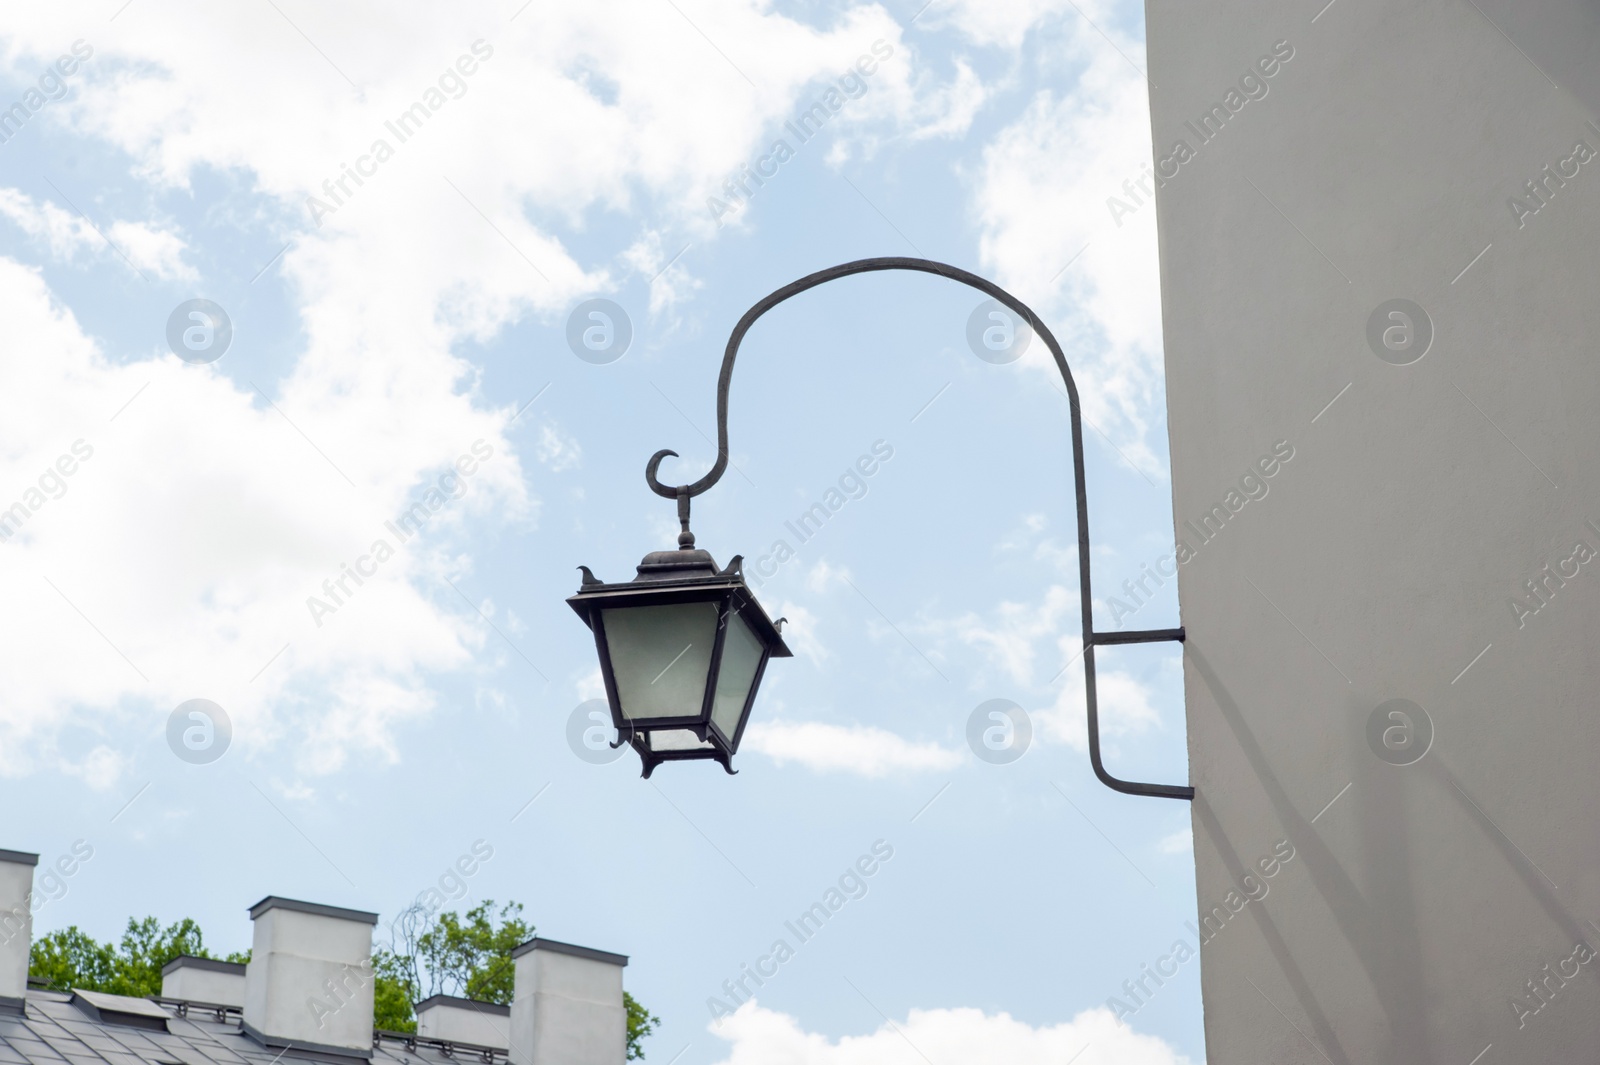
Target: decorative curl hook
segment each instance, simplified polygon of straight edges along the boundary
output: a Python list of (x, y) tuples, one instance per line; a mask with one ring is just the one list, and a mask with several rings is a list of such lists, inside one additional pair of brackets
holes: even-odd
[(672, 486), (666, 485), (659, 481), (657, 473), (661, 461), (666, 457), (678, 457), (676, 452), (669, 449), (662, 449), (654, 454), (647, 464), (646, 475), (647, 482), (654, 493), (667, 498), (676, 498), (678, 505), (678, 517), (680, 521), (681, 531), (678, 539), (680, 550), (693, 550), (695, 542), (694, 534), (690, 531), (690, 499), (694, 492), (691, 485)]
[(665, 457), (678, 457), (678, 453), (669, 449), (662, 449), (654, 454), (648, 461), (646, 471), (646, 480), (653, 492), (665, 498), (677, 498), (680, 491), (678, 487), (666, 485), (658, 480), (657, 475), (660, 464)]

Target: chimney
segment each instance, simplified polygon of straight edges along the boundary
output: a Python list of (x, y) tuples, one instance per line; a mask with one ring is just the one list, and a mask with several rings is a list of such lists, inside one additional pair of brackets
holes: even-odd
[(269, 896), (249, 909), (254, 925), (252, 959), (246, 968), (243, 1010), (243, 1030), (267, 1047), (287, 1047), (362, 1058), (373, 1057), (374, 981), (370, 958), (372, 931), (379, 917), (373, 913)]
[(510, 1044), (509, 1039), (511, 1007), (503, 1005), (440, 994), (433, 996), (415, 1005), (418, 1036), (450, 1042), (507, 1050)]
[(183, 955), (167, 963), (162, 969), (161, 997), (200, 1004), (241, 1008), (245, 1005), (246, 964)]
[(623, 1065), (626, 1058), (626, 1013), (623, 1001), (622, 969), (628, 964), (627, 956), (535, 937), (514, 950), (514, 998), (510, 1009), (511, 1065)]
[(0, 849), (0, 1013), (23, 1013), (31, 942), (31, 899), (34, 867), (38, 864), (38, 854)]

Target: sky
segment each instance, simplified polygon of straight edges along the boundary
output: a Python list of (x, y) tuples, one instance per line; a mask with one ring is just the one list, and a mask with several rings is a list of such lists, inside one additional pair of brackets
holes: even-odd
[[(416, 4), (101, 0), (13, 9), (0, 33), (0, 153), (0, 509), (0, 663), (1, 848), (91, 854), (35, 914), (35, 936), (71, 925), (113, 939), (132, 915), (198, 919), (215, 951), (249, 946), (248, 906), (269, 893), (394, 915), (443, 880), (457, 908), (516, 899), (542, 935), (630, 955), (626, 987), (662, 1019), (648, 1060), (698, 1064), (1026, 1061), (1150, 1065), (1204, 1060), (1197, 958), (1116, 1014), (1108, 1003), (1184, 939), (1196, 908), (1187, 804), (1111, 793), (1087, 764), (1067, 399), (1041, 342), (983, 351), (984, 296), (925, 274), (844, 278), (782, 305), (750, 331), (733, 380), (729, 474), (694, 503), (694, 532), (720, 564), (740, 553), (796, 656), (770, 665), (731, 778), (710, 762), (669, 765), (642, 781), (633, 755), (607, 760), (582, 743), (588, 701), (603, 695), (591, 635), (566, 605), (582, 564), (611, 581), (676, 540), (675, 507), (645, 486), (644, 462), (665, 447), (664, 481), (697, 479), (715, 460), (715, 383), (726, 335), (747, 307), (786, 282), (836, 263), (886, 254), (942, 260), (990, 278), (1032, 305), (1062, 342), (1083, 398), (1097, 624), (1105, 629), (1177, 625), (1175, 584), (1124, 591), (1173, 549), (1154, 206), (1140, 187), (1152, 161), (1141, 4), (1108, 0), (934, 0), (926, 6), (729, 0)], [(1187, 781), (1179, 660), (1169, 646), (1117, 647), (1099, 658), (1106, 759), (1124, 778)], [(742, 1005), (724, 989), (870, 854), (876, 870)], [(991, 699), (1020, 707), (1021, 757), (998, 759), (981, 741)], [(804, 543), (786, 523), (841, 496)], [(449, 872), (473, 848), (493, 852), (464, 882)], [(419, 502), (426, 521), (394, 525)]]

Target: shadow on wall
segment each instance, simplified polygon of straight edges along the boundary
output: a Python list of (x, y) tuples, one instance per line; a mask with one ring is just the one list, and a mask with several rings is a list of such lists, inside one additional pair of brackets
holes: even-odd
[[(1439, 752), (1406, 768), (1412, 783), (1394, 767), (1355, 750), (1345, 763), (1357, 767), (1354, 785), (1360, 803), (1367, 892), (1365, 896), (1290, 797), (1238, 705), (1192, 638), (1185, 656), (1205, 685), (1261, 784), (1273, 811), (1304, 860), (1306, 873), (1368, 976), (1373, 1000), (1384, 1010), (1392, 1048), (1416, 1065), (1437, 1062), (1427, 1021), (1423, 948), (1418, 939), (1417, 892), (1411, 878), (1416, 819), (1409, 811), (1421, 785), (1449, 798), (1527, 888), (1529, 894), (1575, 946), (1570, 966), (1534, 971), (1521, 1000), (1511, 998), (1507, 1018), (1526, 1023), (1593, 958), (1589, 926), (1569, 912), (1542, 871), (1496, 827)], [(1321, 1051), (1338, 1065), (1349, 1061), (1275, 920), (1264, 905), (1248, 909), (1279, 966), (1281, 977), (1309, 1021)], [(1193, 803), (1197, 833), (1205, 837), (1235, 883), (1249, 872), (1201, 790)], [(1353, 703), (1342, 740), (1353, 747), (1363, 737), (1368, 709)], [(1600, 966), (1587, 965), (1590, 976), (1600, 981)]]
[[(1371, 915), (1373, 909), (1310, 822), (1291, 799), (1238, 706), (1192, 637), (1186, 646), (1186, 657), (1206, 686), (1252, 768), (1288, 838), (1303, 857), (1305, 871), (1364, 968), (1396, 1045), (1414, 1049), (1414, 1065), (1434, 1065), (1423, 1025), (1426, 1014), (1420, 960), (1413, 951), (1409, 957), (1381, 940), (1381, 928)], [(1264, 907), (1256, 907), (1253, 916), (1280, 968), (1285, 981), (1310, 1022), (1321, 1050), (1337, 1065), (1350, 1065), (1348, 1059), (1280, 930)], [(1194, 802), (1197, 823), (1232, 874), (1242, 869), (1236, 850), (1201, 794)], [(1402, 811), (1390, 819), (1390, 841), (1382, 846), (1405, 853), (1406, 819)]]

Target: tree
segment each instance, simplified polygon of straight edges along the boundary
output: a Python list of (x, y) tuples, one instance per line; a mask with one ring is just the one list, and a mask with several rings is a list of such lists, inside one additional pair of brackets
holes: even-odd
[[(49, 933), (33, 943), (30, 954), (29, 975), (60, 991), (73, 988), (139, 997), (161, 994), (161, 968), (181, 954), (207, 958), (215, 957), (205, 948), (201, 928), (191, 918), (184, 918), (163, 928), (154, 916), (138, 920), (130, 918), (119, 946), (99, 942), (75, 926)], [(248, 961), (248, 952), (228, 955), (227, 961)]]
[(651, 1014), (625, 991), (624, 996), (624, 1004), (627, 1015), (628, 1051), (627, 1060), (643, 1059), (644, 1055), (642, 1047), (642, 1040), (651, 1034), (660, 1023), (660, 1018)]
[(75, 926), (55, 931), (33, 942), (30, 953), (29, 976), (44, 981), (50, 988), (64, 991), (73, 987), (95, 990), (109, 990), (115, 975), (115, 948), (110, 944), (101, 944)]
[(442, 992), (476, 1000), (508, 1004), (512, 1000), (514, 967), (511, 951), (532, 937), (534, 929), (520, 917), (521, 903), (509, 903), (500, 909), (500, 926), (496, 928), (491, 914), (492, 900), (487, 900), (467, 913), (464, 920), (452, 912), (442, 913), (418, 939), (419, 960), (437, 980)]
[(532, 927), (520, 918), (521, 904), (511, 903), (501, 908), (499, 929), (495, 927), (491, 899), (468, 912), (465, 921), (454, 912), (435, 914), (418, 903), (402, 912), (390, 925), (390, 945), (374, 950), (375, 992), (375, 1026), (381, 1030), (415, 1032), (414, 1003), (439, 993), (501, 1003), (510, 1002), (511, 966), (496, 964), (500, 956), (509, 959), (509, 951), (532, 935)]
[[(419, 903), (400, 914), (390, 926), (390, 945), (374, 951), (375, 991), (375, 1026), (384, 1030), (414, 1032), (417, 1026), (411, 1004), (437, 994), (446, 994), (505, 1005), (513, 1001), (514, 948), (532, 937), (535, 928), (521, 917), (522, 904), (509, 902), (496, 913), (494, 900), (486, 900), (460, 917), (454, 911), (434, 915)], [(627, 1017), (628, 1061), (644, 1058), (643, 1042), (661, 1021), (625, 992), (624, 1001)]]

